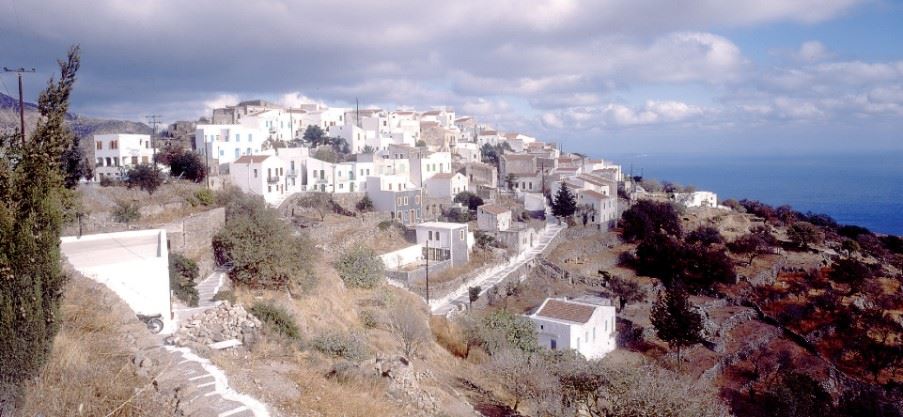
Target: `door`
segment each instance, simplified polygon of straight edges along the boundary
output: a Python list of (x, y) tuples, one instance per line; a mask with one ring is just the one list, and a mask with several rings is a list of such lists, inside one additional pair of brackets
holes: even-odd
[(555, 339), (551, 339), (550, 342), (550, 349), (552, 350), (556, 350), (557, 348), (557, 340)]

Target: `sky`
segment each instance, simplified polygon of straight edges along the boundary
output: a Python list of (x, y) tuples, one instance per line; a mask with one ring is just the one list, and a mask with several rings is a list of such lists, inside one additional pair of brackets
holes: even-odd
[[(0, 0), (0, 66), (37, 68), (37, 74), (26, 76), (26, 97), (34, 99), (72, 43), (81, 45), (82, 65), (73, 99), (73, 111), (83, 115), (144, 121), (147, 114), (161, 114), (166, 121), (198, 118), (221, 106), (259, 97), (288, 105), (314, 101), (339, 106), (379, 107), (383, 109), (448, 107), (506, 131), (517, 131), (562, 144), (568, 150), (597, 154), (612, 152), (766, 153), (903, 151), (903, 2), (886, 0), (595, 0), (455, 0), (308, 1), (276, 0)], [(2, 73), (0, 91), (15, 96), (16, 77)]]

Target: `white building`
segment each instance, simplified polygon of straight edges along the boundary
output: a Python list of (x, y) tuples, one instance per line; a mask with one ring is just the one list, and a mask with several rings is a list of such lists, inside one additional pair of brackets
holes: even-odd
[(151, 145), (150, 135), (132, 134), (106, 134), (104, 135), (94, 135), (93, 139), (96, 159), (94, 175), (94, 179), (99, 182), (102, 177), (114, 179), (123, 179), (127, 170), (137, 165), (153, 163), (154, 150)]
[(301, 182), (299, 178), (286, 176), (287, 165), (286, 161), (277, 156), (271, 155), (246, 155), (231, 163), (229, 172), (231, 184), (236, 186), (246, 193), (262, 196), (266, 203), (276, 207), (289, 196), (301, 190)]
[(169, 275), (167, 232), (161, 229), (143, 230), (90, 235), (61, 237), (60, 251), (75, 269), (87, 277), (105, 285), (122, 298), (136, 314), (153, 316), (159, 314), (165, 326), (164, 332), (172, 331), (175, 327), (171, 319), (171, 309)]
[(615, 307), (610, 305), (600, 305), (589, 302), (559, 298), (547, 298), (536, 312), (528, 317), (535, 323), (538, 339), (538, 344), (542, 347), (552, 350), (573, 350), (589, 359), (600, 359), (616, 348), (616, 334)]
[(469, 261), (469, 253), (474, 243), (474, 238), (466, 223), (434, 222), (424, 222), (416, 225), (416, 233), (417, 243), (425, 248), (429, 260), (434, 261), (451, 260), (453, 266), (465, 264)]
[(715, 193), (707, 191), (696, 191), (689, 193), (676, 193), (674, 196), (674, 200), (688, 208), (699, 207), (710, 207), (714, 208), (718, 206), (717, 201), (717, 196)]
[(367, 178), (377, 174), (373, 162), (365, 161), (357, 161), (332, 163), (309, 157), (306, 164), (306, 190), (333, 193), (364, 192), (367, 188)]
[(438, 173), (426, 180), (425, 187), (429, 197), (438, 198), (447, 198), (451, 200), (459, 193), (465, 191), (469, 191), (469, 183), (467, 177), (460, 173)]
[(482, 155), (480, 147), (476, 143), (464, 142), (457, 142), (453, 152), (458, 155), (462, 160), (462, 162), (480, 162), (482, 159)]
[(209, 159), (223, 165), (231, 163), (244, 155), (252, 155), (261, 153), (269, 133), (260, 128), (234, 124), (228, 125), (197, 125), (194, 144), (195, 148), (202, 156), (206, 155)]
[(485, 204), (477, 208), (477, 225), (479, 230), (490, 232), (503, 231), (508, 230), (511, 224), (512, 218), (511, 210), (501, 205), (489, 204)]

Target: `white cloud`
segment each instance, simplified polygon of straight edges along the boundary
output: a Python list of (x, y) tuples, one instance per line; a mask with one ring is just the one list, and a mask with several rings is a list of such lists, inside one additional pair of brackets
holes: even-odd
[(564, 122), (557, 116), (554, 113), (548, 112), (542, 114), (541, 118), (541, 122), (545, 127), (551, 128), (560, 129), (564, 127)]
[(804, 62), (814, 62), (821, 61), (828, 58), (832, 55), (825, 46), (825, 45), (817, 41), (809, 41), (802, 43), (796, 54), (797, 59)]
[(214, 109), (237, 104), (240, 100), (238, 96), (234, 94), (220, 94), (203, 102), (205, 113), (208, 113)]

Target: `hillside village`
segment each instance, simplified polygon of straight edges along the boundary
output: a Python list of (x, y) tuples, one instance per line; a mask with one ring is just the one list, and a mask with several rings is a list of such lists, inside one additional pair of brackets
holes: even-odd
[[(70, 281), (62, 310), (64, 324), (44, 373), (26, 388), (24, 411), (65, 415), (136, 415), (253, 416), (402, 415), (489, 416), (638, 415), (898, 415), (901, 359), (898, 332), (901, 302), (899, 241), (813, 215), (750, 201), (719, 201), (714, 193), (626, 175), (617, 163), (561, 151), (555, 143), (515, 132), (504, 132), (446, 108), (421, 111), (335, 108), (315, 103), (291, 109), (256, 99), (214, 110), (210, 118), (174, 124), (160, 134), (100, 133), (81, 143), (92, 169), (76, 187), (80, 203), (65, 225), (61, 248)], [(85, 401), (84, 391), (59, 389), (66, 379), (83, 378), (87, 388), (108, 393), (104, 401)], [(105, 383), (115, 371), (130, 374), (123, 387)], [(681, 316), (668, 334), (660, 316)], [(855, 272), (837, 278), (841, 266)], [(52, 406), (40, 399), (58, 394)]]

